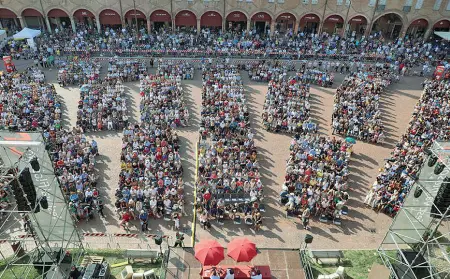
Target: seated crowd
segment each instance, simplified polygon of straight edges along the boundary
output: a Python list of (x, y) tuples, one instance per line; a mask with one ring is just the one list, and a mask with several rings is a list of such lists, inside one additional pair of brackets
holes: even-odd
[(41, 131), (49, 151), (49, 155), (54, 165), (54, 170), (61, 188), (68, 202), (71, 215), (77, 221), (92, 216), (94, 207), (100, 206), (102, 202), (99, 198), (99, 193), (96, 187), (95, 164), (95, 157), (99, 152), (95, 141), (89, 143), (80, 129), (74, 128), (71, 132), (62, 128), (61, 121), (61, 108), (54, 86), (43, 82), (44, 78), (39, 78), (40, 82), (35, 82), (36, 73), (43, 76), (42, 72), (32, 67), (21, 73), (4, 73), (0, 78), (0, 89), (2, 102), (0, 103), (1, 119), (1, 128), (16, 131)]
[[(262, 188), (257, 157), (257, 151), (253, 140), (254, 135), (250, 130), (248, 109), (239, 71), (237, 67), (229, 65), (218, 64), (203, 68), (203, 79), (201, 125), (200, 131), (201, 143), (199, 155), (198, 179), (196, 183), (198, 198), (197, 204), (202, 225), (206, 225), (209, 217), (215, 217), (219, 223), (228, 218), (240, 223), (242, 213), (246, 224), (255, 226), (256, 231), (261, 227), (262, 217), (260, 212), (264, 208), (259, 204), (262, 200)], [(230, 197), (234, 195), (235, 199)]]
[(377, 143), (383, 140), (384, 135), (379, 106), (379, 99), (385, 88), (389, 85), (389, 81), (385, 79), (382, 74), (370, 74), (360, 73), (350, 75), (346, 77), (341, 85), (336, 90), (332, 119), (332, 128), (334, 133), (346, 136), (350, 136), (368, 142)]
[(81, 129), (74, 128), (70, 131), (65, 130), (45, 132), (44, 136), (51, 147), (50, 156), (54, 163), (55, 173), (58, 177), (59, 182), (61, 189), (69, 201), (69, 210), (71, 215), (76, 222), (84, 219), (88, 222), (93, 216), (94, 210), (97, 210), (103, 217), (103, 210), (98, 210), (104, 206), (100, 193), (96, 186), (97, 177), (95, 171), (96, 155), (98, 155), (98, 149), (97, 144), (93, 139), (90, 143), (86, 138)]
[[(178, 137), (176, 133), (170, 126), (171, 118), (167, 119), (163, 114), (158, 121), (144, 121), (139, 125), (128, 124), (123, 131), (123, 142), (121, 156), (121, 170), (119, 176), (119, 187), (116, 194), (117, 199), (115, 205), (121, 219), (121, 225), (126, 228), (128, 222), (134, 219), (139, 219), (142, 231), (147, 231), (150, 217), (157, 218), (165, 217), (163, 219), (173, 221), (175, 230), (180, 229), (180, 219), (184, 211), (184, 186), (182, 177), (183, 171), (179, 149)], [(152, 79), (148, 77), (141, 85), (154, 87), (149, 92), (158, 96), (167, 91), (167, 80), (161, 77)], [(165, 101), (158, 104), (166, 106), (164, 110), (177, 109), (176, 105), (171, 107), (166, 104), (175, 104), (180, 101), (179, 95), (166, 95)], [(141, 103), (141, 113), (150, 119), (156, 117), (161, 109), (149, 110)], [(147, 100), (144, 92), (143, 103)]]
[(304, 83), (302, 76), (299, 72), (297, 75), (292, 77), (279, 79), (278, 81), (272, 80), (269, 83), (265, 99), (262, 116), (263, 122), (266, 129), (270, 131), (294, 133), (314, 129), (315, 125), (310, 124), (310, 102), (309, 104), (310, 87), (309, 83)]
[(420, 99), (416, 105), (407, 130), (392, 152), (390, 158), (386, 160), (385, 166), (381, 170), (364, 201), (367, 205), (376, 210), (393, 216), (402, 206), (405, 198), (415, 181), (421, 168), (423, 163), (426, 159), (426, 151), (432, 145), (433, 141), (437, 139), (446, 141), (450, 140), (450, 131), (448, 123), (448, 118), (450, 114), (450, 104), (449, 100), (450, 92), (450, 84), (448, 81), (428, 80), (424, 82), (424, 91)]
[[(117, 28), (108, 27), (99, 34), (93, 27), (77, 25), (77, 33), (73, 33), (70, 27), (65, 28), (56, 34), (46, 34), (37, 39), (39, 49), (45, 50), (50, 46), (57, 50), (61, 49), (90, 51), (99, 49), (107, 51), (139, 50), (166, 51), (190, 51), (231, 52), (267, 54), (275, 52), (280, 53), (299, 53), (305, 55), (328, 55), (383, 56), (387, 60), (393, 61), (402, 59), (412, 62), (431, 58), (439, 60), (447, 54), (450, 47), (443, 41), (428, 41), (421, 38), (408, 38), (387, 43), (378, 32), (366, 37), (358, 38), (351, 36), (344, 38), (338, 35), (322, 34), (317, 34), (302, 32), (295, 33), (290, 29), (287, 33), (262, 34), (253, 29), (248, 31), (235, 29), (224, 32), (215, 32), (204, 28), (198, 36), (195, 29), (178, 30), (162, 29), (148, 31), (143, 29), (137, 32), (132, 26)], [(9, 46), (3, 51), (7, 53), (21, 49), (22, 44), (16, 43), (13, 47)]]
[(263, 60), (262, 61), (255, 63), (250, 62), (246, 64), (246, 69), (248, 72), (249, 78), (253, 81), (258, 81), (267, 82), (273, 80), (277, 81), (281, 79), (286, 76), (288, 71), (295, 70), (295, 65), (293, 64), (286, 66), (281, 65), (279, 61), (274, 62)]
[(174, 60), (160, 59), (158, 65), (158, 73), (162, 76), (166, 77), (166, 79), (173, 79), (178, 81), (185, 80), (191, 80), (194, 78), (195, 70), (194, 66), (187, 62), (182, 62)]
[(78, 86), (86, 84), (91, 84), (95, 83), (99, 79), (101, 66), (97, 61), (83, 60), (73, 56), (72, 60), (62, 61), (59, 66), (58, 77), (58, 81), (60, 86), (64, 87), (69, 85), (73, 85)]
[(323, 72), (319, 70), (315, 69), (308, 69), (302, 73), (301, 78), (303, 81), (308, 83), (318, 85), (324, 87), (332, 87), (334, 80), (334, 74), (329, 72)]
[(61, 130), (61, 106), (56, 97), (56, 91), (54, 85), (44, 83), (45, 78), (42, 72), (34, 67), (30, 67), (21, 73), (4, 73), (0, 77), (1, 94), (0, 113), (0, 126), (4, 129), (9, 129), (13, 131), (34, 131), (42, 129), (48, 129)]
[(119, 79), (125, 82), (130, 81), (137, 81), (141, 79), (143, 75), (147, 74), (147, 67), (145, 61), (141, 61), (137, 59), (128, 59), (124, 60), (116, 58), (113, 58), (108, 61), (108, 65), (107, 69), (108, 71), (106, 77), (108, 79)]
[(124, 92), (124, 87), (121, 78), (109, 78), (95, 84), (85, 84), (80, 89), (80, 100), (78, 105), (77, 118), (77, 126), (81, 127), (86, 132), (108, 130), (120, 130), (124, 128), (128, 120), (126, 104), (126, 100)]
[(285, 179), (280, 196), (281, 202), (285, 207), (288, 214), (302, 216), (302, 218), (309, 218), (309, 214), (321, 215), (320, 220), (324, 222), (328, 220), (335, 220), (341, 215), (341, 211), (349, 197), (347, 192), (348, 186), (348, 164), (352, 151), (352, 144), (340, 139), (324, 137), (314, 133), (309, 133), (304, 135), (296, 134), (293, 139), (290, 146), (290, 157), (287, 163)]
[(162, 75), (150, 75), (140, 80), (141, 102), (140, 101), (141, 121), (144, 122), (164, 127), (167, 125), (173, 128), (180, 126), (184, 126), (188, 125), (189, 119), (189, 113), (183, 102), (183, 89), (180, 81), (177, 81), (175, 76), (166, 77)]

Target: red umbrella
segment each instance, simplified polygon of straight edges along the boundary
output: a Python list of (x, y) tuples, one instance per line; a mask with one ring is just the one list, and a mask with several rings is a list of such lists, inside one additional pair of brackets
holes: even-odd
[(203, 265), (217, 265), (220, 261), (224, 259), (224, 249), (217, 241), (213, 240), (206, 240), (198, 243), (195, 247), (195, 258)]
[(256, 246), (253, 242), (250, 241), (246, 238), (238, 238), (233, 240), (228, 244), (227, 251), (227, 255), (235, 260), (235, 261), (240, 262), (249, 262), (257, 255), (257, 251)]

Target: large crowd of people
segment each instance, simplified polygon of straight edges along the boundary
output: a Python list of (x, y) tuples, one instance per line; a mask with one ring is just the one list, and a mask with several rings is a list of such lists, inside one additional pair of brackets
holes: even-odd
[(168, 221), (173, 221), (173, 228), (176, 230), (180, 229), (180, 220), (184, 212), (184, 198), (183, 169), (179, 152), (178, 136), (172, 128), (185, 123), (187, 115), (183, 114), (185, 110), (179, 86), (175, 80), (169, 80), (162, 76), (157, 75), (144, 77), (141, 81), (141, 87), (142, 95), (140, 108), (141, 108), (142, 121), (139, 125), (130, 123), (123, 129), (123, 140), (121, 156), (121, 167), (115, 205), (121, 220), (121, 225), (126, 229), (131, 220), (138, 219), (140, 223), (142, 232), (148, 230), (149, 218), (163, 218)]
[(204, 66), (203, 73), (202, 105), (200, 134), (201, 142), (199, 154), (198, 178), (196, 182), (199, 212), (204, 218), (200, 220), (204, 225), (210, 217), (214, 217), (221, 224), (224, 219), (239, 220), (244, 219), (246, 224), (254, 226), (257, 231), (262, 223), (261, 209), (262, 191), (257, 153), (249, 121), (249, 114), (245, 94), (238, 67), (219, 63), (215, 65)]
[(80, 100), (78, 104), (77, 119), (77, 126), (82, 128), (85, 132), (108, 130), (120, 130), (124, 128), (127, 121), (128, 121), (127, 108), (127, 100), (124, 93), (124, 85), (120, 78), (110, 78), (94, 84), (84, 84), (80, 89)]
[(269, 60), (263, 60), (256, 63), (246, 63), (246, 69), (248, 72), (249, 78), (253, 81), (257, 81), (266, 82), (274, 80), (277, 81), (281, 79), (287, 75), (288, 71), (291, 71), (295, 70), (295, 64), (283, 65), (278, 61), (273, 62)]
[(180, 81), (176, 76), (154, 75), (150, 75), (140, 80), (141, 102), (140, 101), (141, 121), (164, 127), (168, 125), (173, 128), (180, 126), (184, 126), (188, 125), (189, 119), (189, 113), (183, 102), (183, 89)]
[(450, 111), (449, 95), (450, 91), (450, 83), (445, 80), (440, 81), (436, 80), (426, 80), (424, 83), (424, 91), (419, 101), (415, 106), (413, 114), (406, 132), (397, 144), (372, 186), (364, 201), (367, 205), (376, 210), (393, 216), (402, 206), (406, 195), (412, 187), (423, 164), (427, 157), (426, 151), (436, 139), (450, 141), (450, 131), (448, 123), (448, 119)]
[(135, 81), (139, 81), (147, 72), (147, 66), (145, 60), (133, 59), (120, 59), (115, 57), (110, 59), (109, 58), (107, 69), (106, 79), (119, 79), (126, 82)]
[(385, 79), (383, 74), (373, 73), (367, 73), (359, 72), (347, 76), (343, 82), (336, 90), (332, 119), (332, 125), (333, 133), (356, 138), (365, 141), (375, 143), (382, 141), (384, 136), (383, 125), (381, 122), (381, 113), (379, 109), (379, 99), (385, 88), (390, 84), (389, 80)]
[(36, 131), (40, 129), (48, 129), (61, 130), (61, 105), (56, 96), (56, 91), (54, 85), (44, 83), (45, 77), (42, 71), (33, 66), (28, 68), (23, 73), (8, 73), (4, 72), (0, 77), (1, 88), (0, 117), (0, 126), (4, 129), (9, 129), (13, 131)]
[(88, 59), (83, 59), (76, 57), (72, 57), (66, 60), (60, 59), (58, 67), (58, 81), (59, 85), (63, 87), (68, 86), (78, 86), (86, 84), (91, 84), (95, 83), (100, 79), (100, 75), (101, 65), (98, 61), (92, 61)]
[(53, 162), (55, 174), (58, 178), (60, 186), (67, 200), (71, 214), (75, 221), (83, 219), (89, 220), (92, 216), (94, 209), (102, 204), (99, 191), (96, 187), (95, 158), (98, 153), (98, 148), (95, 141), (89, 142), (80, 129), (67, 130), (62, 127), (61, 118), (62, 114), (61, 107), (54, 85), (44, 83), (45, 75), (33, 65), (22, 72), (4, 73), (0, 76), (1, 94), (0, 115), (1, 129), (24, 132), (31, 131), (41, 131), (50, 154), (50, 158)]
[(266, 129), (270, 131), (293, 133), (314, 130), (315, 126), (310, 120), (310, 105), (309, 101), (310, 89), (310, 83), (303, 83), (303, 75), (297, 72), (297, 75), (287, 78), (286, 76), (278, 80), (271, 80), (269, 83), (265, 99), (262, 116), (263, 122)]
[[(347, 192), (348, 186), (348, 164), (352, 151), (352, 144), (340, 139), (323, 137), (315, 133), (307, 133), (303, 135), (298, 134), (294, 136), (290, 146), (290, 157), (287, 163), (285, 179), (280, 195), (281, 201), (288, 213), (310, 219), (310, 214), (320, 215), (320, 220), (324, 222), (330, 220), (334, 221), (340, 217), (342, 209), (349, 197)], [(302, 220), (306, 229), (308, 220)]]
[(194, 78), (195, 70), (194, 66), (188, 62), (182, 62), (175, 60), (159, 59), (158, 66), (158, 73), (163, 76), (167, 79), (173, 79), (179, 82), (182, 80), (190, 80)]

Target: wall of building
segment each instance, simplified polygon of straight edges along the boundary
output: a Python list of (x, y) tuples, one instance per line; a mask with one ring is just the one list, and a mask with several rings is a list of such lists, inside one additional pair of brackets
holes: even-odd
[[(145, 20), (150, 21), (150, 14), (156, 10), (163, 10), (170, 13), (173, 25), (177, 14), (184, 11), (191, 11), (197, 18), (197, 27), (200, 27), (200, 19), (203, 14), (213, 10), (222, 16), (223, 26), (225, 25), (227, 15), (235, 11), (239, 11), (245, 14), (248, 20), (247, 26), (250, 27), (251, 17), (259, 12), (265, 12), (271, 17), (270, 26), (273, 31), (278, 16), (288, 12), (295, 17), (295, 30), (297, 30), (302, 17), (311, 13), (317, 15), (320, 19), (319, 31), (324, 30), (332, 31), (336, 26), (333, 22), (323, 22), (331, 16), (340, 16), (344, 21), (337, 30), (343, 31), (349, 29), (348, 22), (356, 16), (361, 16), (366, 21), (365, 28), (367, 34), (377, 19), (388, 13), (395, 13), (402, 22), (401, 35), (405, 35), (410, 24), (418, 19), (425, 19), (428, 23), (427, 30), (430, 34), (433, 25), (441, 20), (450, 18), (450, 6), (447, 0), (442, 0), (439, 9), (435, 9), (435, 2), (441, 0), (194, 0), (190, 1), (184, 0), (88, 0), (3, 0), (0, 7), (8, 9), (15, 13), (22, 23), (29, 22), (20, 18), (25, 9), (32, 8), (45, 15), (40, 23), (47, 23), (46, 16), (50, 10), (57, 8), (63, 11), (72, 17), (78, 9), (85, 9), (91, 12), (96, 18), (98, 23), (100, 13), (105, 9), (109, 9), (120, 15), (123, 24), (128, 21), (123, 17), (126, 13), (135, 8), (145, 15)], [(411, 4), (410, 11), (403, 6)], [(416, 7), (418, 2), (423, 4)]]

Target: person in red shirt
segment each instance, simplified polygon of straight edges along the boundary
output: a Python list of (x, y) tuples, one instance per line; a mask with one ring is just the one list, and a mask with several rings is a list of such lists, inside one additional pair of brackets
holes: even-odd
[(120, 225), (123, 227), (130, 221), (132, 217), (130, 213), (127, 210), (122, 216), (122, 220)]

